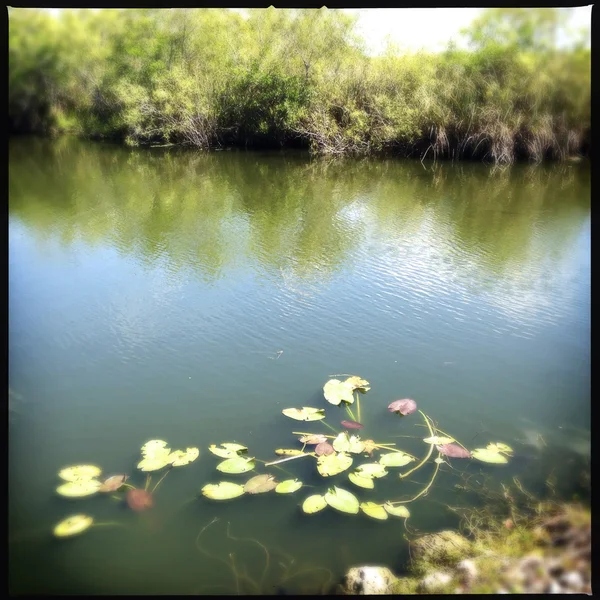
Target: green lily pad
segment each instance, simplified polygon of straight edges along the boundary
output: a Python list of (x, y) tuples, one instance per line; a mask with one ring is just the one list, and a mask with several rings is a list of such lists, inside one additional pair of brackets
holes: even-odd
[(249, 458), (238, 456), (226, 460), (218, 464), (216, 468), (222, 472), (232, 474), (237, 474), (246, 472), (252, 470), (255, 466), (255, 462), (253, 458)]
[(276, 449), (274, 453), (278, 455), (289, 456), (295, 456), (304, 454), (304, 452), (300, 450), (296, 449)]
[(324, 497), (327, 504), (333, 508), (342, 512), (352, 514), (358, 514), (359, 510), (359, 501), (352, 493), (335, 486), (327, 492)]
[(77, 514), (66, 518), (55, 526), (53, 532), (56, 537), (67, 537), (80, 534), (91, 526), (93, 522), (93, 517), (82, 514)]
[(503, 453), (509, 455), (513, 454), (513, 449), (509, 446), (503, 443), (491, 443), (487, 445), (487, 449), (493, 452)]
[(78, 466), (67, 467), (61, 470), (58, 474), (61, 479), (72, 482), (80, 480), (88, 480), (97, 477), (101, 474), (101, 470), (99, 467), (92, 465), (76, 465)]
[(244, 491), (249, 494), (256, 494), (268, 492), (276, 488), (278, 483), (272, 475), (268, 474), (262, 474), (254, 477), (247, 481), (244, 487)]
[(216, 484), (207, 484), (202, 488), (201, 493), (207, 498), (215, 500), (225, 500), (234, 498), (242, 495), (245, 493), (244, 486), (230, 482), (220, 482)]
[(358, 376), (351, 376), (346, 379), (344, 383), (351, 386), (353, 390), (358, 390), (362, 392), (366, 392), (370, 389), (368, 381)]
[(351, 405), (354, 401), (353, 391), (354, 389), (351, 383), (343, 382), (337, 379), (331, 379), (325, 384), (323, 388), (325, 399), (330, 403), (334, 405), (340, 405), (341, 402), (345, 402)]
[(277, 493), (287, 494), (288, 493), (292, 493), (296, 491), (302, 487), (303, 483), (297, 479), (290, 479), (281, 482), (276, 486), (275, 491)]
[(409, 511), (404, 505), (395, 506), (388, 502), (383, 505), (384, 509), (391, 515), (403, 518), (407, 518), (411, 515)]
[(166, 453), (159, 454), (155, 456), (148, 456), (138, 463), (137, 468), (145, 472), (155, 471), (163, 468), (168, 465), (170, 465), (172, 460), (170, 452)]
[(302, 507), (303, 512), (308, 514), (312, 514), (320, 511), (326, 507), (327, 503), (324, 496), (318, 494), (316, 495), (311, 495), (303, 502)]
[(101, 492), (111, 492), (116, 491), (121, 488), (123, 484), (129, 477), (124, 474), (118, 474), (120, 475), (115, 475), (108, 478), (102, 483), (98, 491)]
[(378, 478), (383, 477), (388, 474), (388, 471), (386, 470), (384, 465), (377, 463), (365, 463), (367, 464), (359, 465), (356, 469), (357, 473), (363, 476), (373, 477)]
[(198, 458), (199, 454), (199, 449), (195, 447), (188, 447), (185, 452), (181, 450), (177, 450), (173, 452), (169, 455), (169, 459), (172, 459), (171, 465), (175, 467), (180, 466), (184, 466), (192, 462)]
[(335, 451), (338, 452), (349, 452), (350, 444), (348, 436), (345, 432), (341, 432), (335, 439), (332, 444)]
[(347, 469), (352, 465), (353, 459), (349, 455), (342, 453), (337, 454), (323, 455), (317, 459), (317, 469), (320, 474), (325, 477), (335, 475), (342, 472)]
[(360, 508), (364, 513), (373, 518), (380, 520), (385, 520), (388, 518), (388, 514), (382, 505), (379, 505), (373, 502), (364, 502), (360, 504)]
[(57, 488), (57, 493), (63, 496), (70, 497), (83, 497), (91, 495), (99, 491), (102, 484), (100, 481), (92, 479), (81, 479), (79, 480), (65, 483)]
[(325, 418), (325, 413), (324, 409), (319, 409), (311, 407), (302, 407), (302, 409), (294, 408), (283, 409), (282, 413), (290, 418), (301, 421), (315, 421), (320, 420)]
[(243, 452), (247, 451), (247, 448), (238, 444), (230, 443), (223, 443), (220, 448), (214, 444), (210, 445), (208, 449), (212, 453), (222, 458), (231, 458), (237, 456)]
[(379, 463), (384, 466), (391, 467), (401, 467), (406, 465), (415, 460), (413, 457), (402, 452), (394, 452), (381, 455), (379, 459)]
[(143, 445), (141, 449), (142, 455), (145, 457), (153, 457), (158, 455), (167, 454), (171, 451), (167, 446), (167, 442), (160, 440), (151, 440)]
[(455, 441), (454, 438), (441, 436), (431, 436), (431, 437), (423, 439), (424, 442), (430, 444), (438, 445), (442, 445), (450, 443)]
[(496, 451), (493, 451), (489, 449), (483, 449), (479, 448), (472, 451), (472, 457), (483, 462), (489, 463), (500, 464), (504, 464), (508, 462), (507, 458), (503, 455)]
[(374, 482), (371, 476), (363, 476), (356, 472), (352, 472), (348, 474), (349, 480), (356, 485), (363, 488), (368, 489), (374, 489)]

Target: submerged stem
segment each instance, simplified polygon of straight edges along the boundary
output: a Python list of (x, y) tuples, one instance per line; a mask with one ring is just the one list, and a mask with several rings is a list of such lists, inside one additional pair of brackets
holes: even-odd
[(168, 469), (163, 475), (154, 487), (152, 491), (152, 494), (154, 494), (159, 485), (170, 471), (172, 469)]
[(361, 418), (360, 399), (360, 394), (357, 390), (356, 395), (356, 400), (358, 417), (358, 421), (359, 423), (361, 422)]
[(345, 407), (348, 414), (351, 418), (352, 420), (356, 421), (356, 418), (353, 413), (348, 404), (347, 403)]
[[(320, 420), (320, 422), (333, 431), (337, 433), (337, 432), (332, 426), (327, 423), (326, 423), (324, 419)], [(336, 437), (334, 436), (327, 436), (330, 437)]]
[(301, 458), (307, 456), (314, 456), (314, 453), (304, 453), (306, 454), (297, 455), (277, 460), (269, 463), (265, 463), (265, 466), (270, 466), (296, 459)]
[(410, 500), (398, 501), (394, 501), (389, 504), (393, 504), (391, 505), (398, 504), (403, 504), (412, 502), (427, 493), (431, 486), (439, 470), (440, 464), (436, 462), (436, 467), (435, 467), (433, 475), (430, 481), (425, 488), (414, 497)]
[[(429, 460), (433, 451), (433, 444), (430, 444), (430, 448), (427, 454), (417, 466), (403, 474), (400, 474), (400, 478), (404, 478), (420, 468), (422, 466)], [(419, 411), (425, 420), (430, 432), (430, 435), (433, 436), (434, 432), (429, 421), (428, 417), (420, 410)]]

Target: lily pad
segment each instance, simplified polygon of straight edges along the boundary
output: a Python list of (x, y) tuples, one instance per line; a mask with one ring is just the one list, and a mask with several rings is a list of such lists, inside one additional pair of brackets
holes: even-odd
[(379, 505), (373, 502), (364, 502), (360, 504), (360, 508), (364, 513), (373, 518), (380, 520), (385, 520), (388, 518), (388, 514), (382, 505)]
[(350, 444), (348, 436), (346, 432), (341, 432), (335, 439), (332, 444), (335, 451), (340, 452), (349, 452)]
[(393, 452), (381, 455), (379, 459), (379, 463), (384, 466), (391, 467), (401, 467), (406, 465), (415, 460), (412, 456), (409, 455), (402, 452)]
[(302, 507), (303, 512), (308, 514), (312, 514), (320, 511), (326, 507), (327, 503), (324, 496), (318, 494), (316, 495), (311, 495), (303, 502)]
[(413, 413), (417, 410), (417, 405), (415, 401), (411, 399), (399, 399), (389, 404), (388, 409), (391, 412), (399, 414), (403, 416), (409, 415)]
[(231, 458), (237, 456), (247, 450), (247, 448), (238, 444), (228, 443), (223, 443), (221, 448), (214, 444), (210, 445), (208, 449), (212, 453), (222, 458)]
[(472, 457), (483, 462), (489, 463), (500, 464), (504, 464), (508, 462), (507, 458), (503, 455), (496, 451), (493, 451), (489, 449), (483, 449), (479, 448), (472, 451)]
[(236, 443), (224, 442), (226, 443), (222, 443), (222, 446), (227, 449), (230, 450), (241, 453), (247, 452), (248, 448), (246, 446)]
[(274, 453), (278, 455), (289, 456), (295, 456), (304, 454), (305, 453), (301, 450), (295, 449), (276, 449)]
[(73, 515), (63, 520), (55, 526), (53, 532), (56, 537), (67, 537), (80, 534), (91, 526), (93, 522), (93, 517), (82, 514), (76, 514), (78, 515)]
[(348, 477), (351, 482), (360, 487), (367, 489), (374, 489), (374, 482), (372, 477), (367, 475), (363, 476), (355, 471), (348, 474)]
[(352, 493), (335, 486), (327, 492), (324, 497), (327, 504), (333, 508), (342, 512), (352, 514), (358, 514), (359, 510), (359, 501)]
[(171, 464), (171, 460), (172, 460), (170, 452), (168, 453), (164, 453), (153, 456), (148, 456), (138, 463), (137, 468), (145, 472), (160, 470), (166, 466)]
[(337, 379), (331, 379), (325, 384), (323, 388), (325, 399), (330, 403), (334, 405), (340, 405), (342, 401), (351, 404), (354, 402), (354, 398), (353, 394), (354, 388), (352, 384), (345, 381), (343, 382)]
[(325, 477), (332, 476), (340, 473), (347, 469), (352, 465), (353, 459), (349, 455), (342, 453), (334, 454), (328, 455), (323, 455), (318, 458), (317, 463), (317, 469), (320, 474)]
[(357, 436), (350, 436), (349, 441), (350, 446), (348, 450), (352, 453), (359, 454), (365, 451), (365, 445), (363, 441)]
[(364, 393), (370, 389), (368, 381), (358, 376), (351, 376), (346, 379), (344, 383), (345, 383), (351, 386), (353, 390), (358, 390)]
[(454, 458), (471, 458), (471, 453), (467, 450), (466, 450), (457, 444), (453, 443), (449, 443), (447, 444), (437, 445), (437, 450), (442, 454), (449, 457)]
[(443, 464), (447, 462), (440, 456), (436, 458), (435, 457), (434, 462), (438, 464)]
[(509, 455), (512, 455), (513, 451), (513, 449), (509, 446), (503, 443), (490, 443), (487, 447), (488, 450), (497, 452)]
[(241, 496), (245, 493), (244, 486), (230, 482), (220, 482), (216, 484), (208, 484), (203, 487), (201, 491), (205, 497), (215, 500), (226, 500)]
[(101, 474), (101, 470), (99, 467), (92, 465), (76, 465), (78, 466), (67, 467), (58, 472), (60, 478), (66, 481), (73, 482), (80, 480), (88, 480), (97, 477)]
[(378, 478), (383, 477), (389, 473), (385, 468), (385, 466), (379, 463), (367, 463), (357, 467), (356, 471), (362, 476), (365, 476)]
[(372, 456), (373, 451), (376, 449), (376, 445), (374, 441), (374, 440), (369, 439), (364, 441), (364, 451), (370, 455), (368, 456)]
[(253, 458), (249, 458), (238, 456), (226, 460), (218, 464), (216, 468), (222, 472), (232, 474), (237, 474), (246, 472), (252, 470), (255, 466), (255, 462)]
[(68, 497), (83, 497), (91, 495), (99, 491), (102, 484), (100, 481), (92, 479), (80, 479), (80, 480), (68, 482), (58, 487), (56, 491), (60, 495)]
[(102, 483), (98, 490), (100, 492), (111, 492), (116, 491), (121, 488), (123, 484), (129, 477), (124, 474), (118, 474), (120, 475), (115, 475), (108, 478)]
[(145, 457), (151, 457), (155, 456), (159, 454), (169, 453), (170, 449), (167, 446), (167, 442), (160, 440), (151, 440), (144, 444), (141, 449), (142, 455)]
[(276, 486), (275, 491), (277, 493), (287, 494), (288, 493), (292, 493), (296, 491), (302, 487), (303, 483), (297, 479), (290, 479), (281, 482)]
[(278, 483), (272, 475), (268, 474), (262, 474), (254, 477), (247, 481), (244, 487), (244, 491), (249, 494), (256, 494), (268, 492), (276, 488)]
[(430, 444), (437, 445), (435, 446), (441, 445), (448, 444), (455, 441), (454, 438), (439, 436), (431, 436), (431, 437), (423, 439), (424, 442)]
[(310, 435), (306, 435), (299, 438), (299, 442), (309, 445), (316, 445), (327, 441), (327, 436), (320, 434), (312, 434)]
[(405, 506), (401, 505), (395, 506), (388, 502), (383, 505), (383, 506), (386, 511), (391, 515), (403, 518), (409, 518), (410, 514), (409, 510)]
[(174, 467), (180, 466), (184, 466), (192, 462), (198, 458), (199, 454), (199, 449), (195, 447), (188, 447), (185, 452), (181, 450), (176, 450), (169, 455), (169, 459), (173, 459), (171, 463)]
[(151, 493), (143, 489), (131, 489), (126, 493), (127, 504), (131, 509), (139, 512), (147, 509), (153, 506), (153, 499)]
[(349, 420), (344, 420), (340, 422), (342, 426), (348, 429), (363, 429), (364, 425), (355, 421)]
[(325, 418), (325, 413), (324, 409), (319, 409), (311, 407), (302, 407), (302, 409), (294, 408), (283, 409), (282, 413), (290, 418), (301, 421), (315, 421), (320, 420)]
[(318, 444), (315, 448), (315, 453), (317, 456), (328, 455), (334, 454), (335, 451), (333, 447), (329, 442), (325, 441)]

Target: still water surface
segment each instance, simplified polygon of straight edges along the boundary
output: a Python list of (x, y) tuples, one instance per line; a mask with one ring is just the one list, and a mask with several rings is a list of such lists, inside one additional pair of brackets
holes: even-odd
[[(463, 505), (457, 471), (486, 474), (498, 483), (516, 476), (538, 491), (551, 472), (558, 476), (558, 494), (585, 493), (580, 476), (590, 453), (590, 191), (588, 166), (516, 167), (501, 173), (481, 164), (439, 165), (393, 160), (327, 162), (295, 153), (192, 152), (131, 149), (71, 140), (48, 141), (24, 138), (11, 140), (9, 170), (9, 484), (10, 589), (14, 593), (249, 593), (255, 590), (245, 573), (266, 593), (318, 590), (355, 564), (384, 564), (398, 570), (408, 556), (403, 519), (378, 522), (329, 510), (305, 517), (298, 506), (307, 496), (327, 488), (309, 458), (281, 465), (308, 486), (293, 495), (266, 494), (217, 503), (197, 496), (206, 482), (245, 481), (247, 475), (221, 475), (207, 445), (233, 440), (249, 446), (251, 454), (268, 461), (277, 447), (299, 447), (291, 431), (329, 432), (322, 425), (295, 422), (280, 414), (284, 407), (323, 406), (335, 428), (347, 415), (324, 401), (321, 388), (333, 373), (359, 374), (373, 386), (362, 401), (363, 436), (391, 442), (421, 457), (426, 450), (421, 440), (397, 436), (427, 434), (417, 414), (402, 420), (385, 410), (393, 399), (410, 397), (445, 430), (470, 447), (500, 440), (513, 446), (516, 455), (506, 467), (458, 460), (443, 468), (428, 496), (410, 505), (409, 529), (425, 532), (456, 526), (456, 516), (443, 505)], [(169, 474), (157, 492), (153, 509), (137, 514), (103, 495), (70, 501), (55, 494), (60, 467), (85, 463), (100, 464), (105, 474), (128, 472), (140, 486), (144, 476), (135, 470), (141, 444), (152, 438), (166, 439), (173, 448), (199, 446), (199, 460)], [(354, 487), (343, 472), (333, 482), (367, 500), (397, 499), (417, 493), (432, 473), (430, 468), (401, 483), (396, 469), (371, 492)], [(56, 541), (50, 534), (53, 524), (78, 511), (127, 526), (92, 529), (79, 537)], [(196, 548), (196, 536), (215, 516), (219, 519), (203, 533), (199, 545), (217, 558), (209, 558)], [(230, 538), (253, 538), (269, 550), (269, 565), (260, 544)], [(229, 555), (239, 576), (237, 589)]]

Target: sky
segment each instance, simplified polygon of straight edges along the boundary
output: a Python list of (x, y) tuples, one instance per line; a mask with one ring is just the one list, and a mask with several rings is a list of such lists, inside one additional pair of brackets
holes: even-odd
[[(409, 51), (424, 49), (432, 51), (443, 50), (447, 43), (452, 39), (460, 45), (459, 32), (477, 18), (483, 9), (476, 8), (380, 8), (378, 9), (340, 9), (350, 14), (358, 15), (358, 30), (364, 37), (369, 53), (373, 55), (379, 54), (385, 48), (387, 36), (402, 49)], [(558, 10), (572, 10), (571, 27), (578, 28), (584, 26), (591, 26), (591, 5)], [(61, 9), (48, 9), (52, 12), (57, 12)]]

